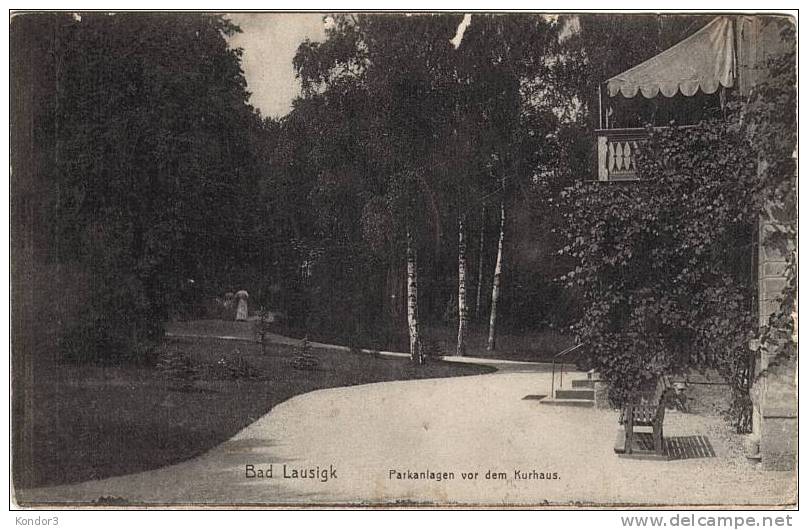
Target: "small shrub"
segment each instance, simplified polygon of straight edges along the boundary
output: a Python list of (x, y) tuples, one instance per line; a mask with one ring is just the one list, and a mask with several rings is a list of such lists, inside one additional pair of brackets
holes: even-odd
[(155, 367), (165, 377), (176, 380), (192, 381), (199, 378), (200, 371), (193, 361), (190, 355), (181, 351), (163, 351), (158, 355)]
[(253, 332), (255, 341), (261, 344), (262, 353), (266, 353), (267, 334), (271, 333), (270, 327), (271, 323), (270, 315), (268, 311), (262, 308), (257, 311), (258, 318), (253, 322)]
[(303, 370), (316, 370), (319, 366), (319, 361), (314, 357), (304, 357), (296, 357), (291, 361), (291, 365), (294, 369)]
[(304, 337), (294, 351), (294, 356), (290, 363), (292, 367), (299, 370), (313, 370), (319, 367), (319, 360), (311, 354), (311, 349), (307, 337)]
[(240, 351), (236, 349), (232, 358), (223, 356), (216, 362), (208, 366), (208, 376), (215, 379), (233, 380), (238, 379), (257, 379), (262, 376), (262, 372), (241, 356)]
[(311, 348), (307, 336), (305, 336), (300, 342), (296, 348), (294, 352), (296, 356), (311, 356)]

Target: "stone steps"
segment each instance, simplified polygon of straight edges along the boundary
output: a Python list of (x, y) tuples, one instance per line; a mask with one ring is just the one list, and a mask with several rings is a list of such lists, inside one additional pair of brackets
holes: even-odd
[(538, 402), (544, 405), (566, 406), (583, 407), (587, 407), (589, 408), (594, 407), (594, 400), (584, 399), (568, 399), (550, 398), (548, 397)]
[(594, 389), (559, 389), (555, 391), (555, 399), (571, 399), (594, 400)]
[(540, 404), (562, 406), (587, 407), (594, 407), (594, 382), (590, 380), (571, 380), (570, 384), (572, 388), (559, 388), (555, 390), (554, 396), (548, 396), (540, 401)]

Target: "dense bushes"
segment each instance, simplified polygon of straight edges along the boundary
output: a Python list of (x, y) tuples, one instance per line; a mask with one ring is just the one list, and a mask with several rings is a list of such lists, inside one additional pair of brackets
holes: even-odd
[[(769, 75), (742, 101), (729, 101), (724, 116), (691, 127), (649, 130), (650, 138), (636, 154), (640, 182), (623, 184), (578, 183), (561, 193), (560, 212), (566, 221), (560, 230), (567, 242), (560, 253), (575, 260), (575, 267), (561, 278), (584, 295), (584, 315), (573, 327), (580, 340), (590, 344), (590, 361), (612, 383), (613, 397), (619, 402), (659, 375), (715, 366), (733, 388), (732, 420), (740, 432), (750, 428), (750, 388), (755, 376), (754, 357), (749, 340), (759, 335), (764, 351), (785, 359), (793, 359), (796, 346), (794, 335), (796, 204), (795, 152), (796, 140), (796, 84), (793, 28), (786, 24), (782, 34), (785, 53), (769, 60)], [(768, 325), (758, 330), (756, 270), (757, 245), (777, 246), (788, 261), (787, 280), (779, 308), (769, 319)], [(775, 227), (771, 235), (757, 234), (761, 217)]]
[(591, 362), (612, 383), (613, 397), (618, 403), (663, 373), (677, 373), (693, 368), (718, 367), (728, 374), (737, 364), (748, 365), (748, 341), (755, 331), (754, 308), (755, 285), (751, 268), (760, 191), (755, 155), (736, 120), (715, 120), (685, 130), (673, 128), (653, 133), (639, 155), (640, 182), (623, 185), (605, 186), (598, 183), (581, 183), (562, 193), (560, 205), (567, 221), (562, 230), (568, 243), (561, 252), (577, 259), (578, 266), (563, 277), (569, 286), (578, 288), (587, 301), (583, 316), (574, 327), (581, 341), (591, 344)]

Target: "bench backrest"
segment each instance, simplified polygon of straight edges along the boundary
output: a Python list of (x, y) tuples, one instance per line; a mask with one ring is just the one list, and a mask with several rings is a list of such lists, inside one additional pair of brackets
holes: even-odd
[(662, 376), (658, 378), (655, 388), (653, 392), (640, 393), (639, 398), (635, 404), (639, 404), (649, 406), (664, 406), (666, 393), (673, 388), (673, 387), (668, 376)]

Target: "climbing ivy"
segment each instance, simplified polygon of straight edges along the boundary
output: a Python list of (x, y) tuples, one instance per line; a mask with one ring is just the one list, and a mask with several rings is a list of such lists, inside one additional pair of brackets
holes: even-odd
[(578, 288), (587, 302), (582, 319), (573, 327), (580, 340), (590, 345), (590, 361), (612, 385), (612, 398), (618, 403), (654, 381), (662, 373), (682, 373), (692, 367), (725, 369), (747, 353), (754, 317), (754, 285), (751, 268), (758, 185), (755, 156), (737, 122), (715, 120), (692, 127), (649, 131), (650, 138), (638, 155), (640, 182), (620, 183), (580, 182), (561, 193), (559, 205), (566, 220), (562, 232), (567, 244), (560, 252), (576, 259), (577, 266), (562, 278), (571, 287)]
[[(796, 284), (793, 248), (789, 244), (796, 236), (795, 160), (796, 104), (794, 53), (788, 53), (771, 60), (766, 82), (760, 84), (747, 99), (728, 103), (723, 116), (691, 126), (649, 130), (649, 138), (636, 153), (639, 181), (624, 183), (578, 182), (561, 193), (557, 205), (565, 221), (559, 230), (566, 244), (558, 253), (572, 258), (576, 266), (560, 279), (584, 296), (584, 316), (572, 327), (578, 338), (589, 346), (589, 361), (611, 384), (612, 399), (618, 404), (651, 384), (661, 374), (682, 374), (693, 369), (717, 369), (732, 385), (734, 397), (731, 413), (738, 430), (748, 429), (750, 374), (754, 373), (750, 339), (758, 337), (762, 348), (772, 348), (786, 358), (795, 354), (793, 313)], [(759, 218), (764, 212), (775, 220), (775, 233), (766, 244), (782, 244), (789, 257), (788, 280), (779, 309), (772, 315), (767, 326), (758, 331), (755, 266)], [(783, 39), (794, 38), (786, 29)]]
[(762, 183), (761, 189), (763, 213), (772, 230), (764, 234), (762, 244), (774, 248), (786, 258), (785, 285), (779, 297), (776, 309), (761, 328), (758, 342), (764, 353), (774, 357), (774, 363), (794, 362), (797, 354), (796, 329), (797, 263), (796, 241), (797, 237), (797, 193), (796, 162), (797, 120), (796, 105), (797, 101), (795, 35), (793, 27), (788, 24), (781, 33), (785, 49), (790, 52), (775, 56), (768, 62), (768, 74), (765, 81), (757, 86), (743, 108), (745, 128), (750, 141), (756, 148), (760, 162), (759, 177)]

